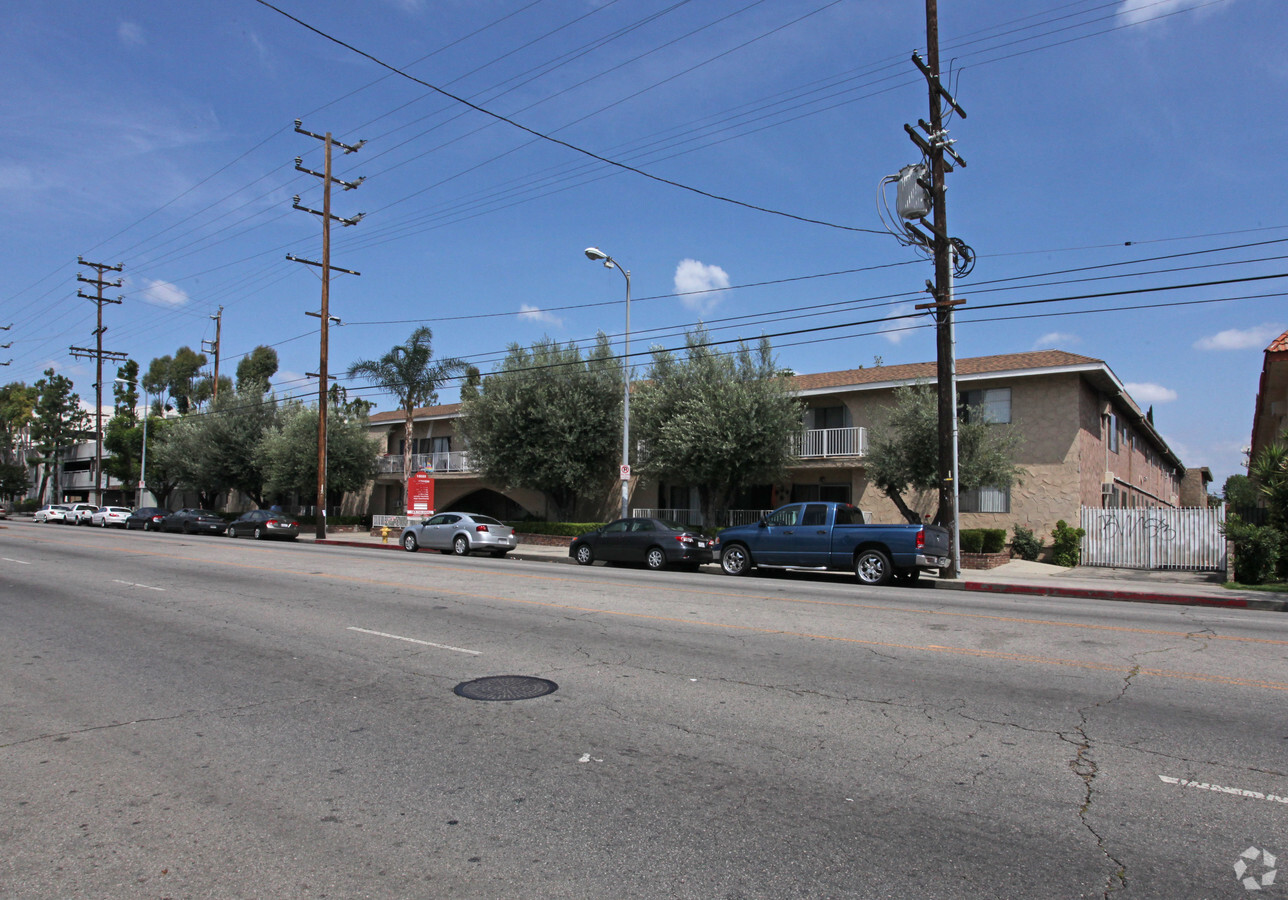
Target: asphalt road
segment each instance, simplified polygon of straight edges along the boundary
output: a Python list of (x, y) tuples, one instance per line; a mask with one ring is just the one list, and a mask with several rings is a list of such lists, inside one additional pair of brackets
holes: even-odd
[[(662, 572), (120, 532), (11, 522), (0, 535), (0, 898), (1050, 898), (1288, 897), (1288, 884), (1265, 883), (1267, 852), (1288, 858), (1288, 627), (1283, 614), (859, 587), (847, 578), (749, 577)], [(536, 699), (494, 702), (458, 697), (457, 684), (497, 674), (551, 679), (559, 689)], [(1250, 892), (1235, 874), (1240, 859), (1261, 890)]]

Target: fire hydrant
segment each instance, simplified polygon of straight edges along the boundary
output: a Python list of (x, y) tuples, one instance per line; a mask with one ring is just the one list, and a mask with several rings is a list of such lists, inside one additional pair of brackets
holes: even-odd
[(390, 529), (388, 525), (382, 526), (380, 531), (382, 539), (382, 543), (388, 543), (388, 537), (390, 533)]

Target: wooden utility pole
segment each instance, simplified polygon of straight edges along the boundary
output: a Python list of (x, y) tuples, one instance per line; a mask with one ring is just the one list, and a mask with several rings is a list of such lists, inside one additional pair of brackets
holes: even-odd
[(212, 400), (217, 400), (219, 387), (220, 363), (221, 335), (222, 314), (223, 308), (222, 304), (218, 309), (218, 313), (209, 317), (216, 322), (216, 338), (212, 341), (203, 341), (203, 345), (209, 344), (214, 357)]
[[(320, 320), (320, 349), (318, 406), (317, 493), (316, 537), (323, 540), (326, 536), (327, 454), (327, 440), (329, 325), (331, 321), (340, 321), (329, 315), (330, 250), (330, 224), (333, 218), (345, 226), (354, 225), (364, 217), (364, 212), (348, 219), (331, 214), (331, 185), (336, 182), (347, 190), (357, 188), (365, 178), (360, 178), (354, 182), (346, 182), (332, 177), (332, 147), (339, 146), (346, 154), (356, 152), (366, 141), (360, 141), (354, 145), (347, 145), (334, 140), (330, 132), (320, 135), (301, 129), (302, 122), (298, 118), (295, 122), (295, 131), (322, 141), (324, 145), (324, 171), (320, 173), (304, 168), (300, 156), (295, 159), (295, 169), (321, 178), (323, 186), (323, 209), (320, 211), (301, 206), (298, 194), (294, 199), (294, 208), (320, 216), (322, 221), (321, 308), (317, 316)], [(317, 264), (287, 256), (295, 261)]]
[(103, 305), (107, 303), (120, 304), (122, 298), (110, 299), (103, 296), (104, 287), (120, 287), (123, 281), (108, 282), (103, 279), (104, 272), (123, 272), (123, 264), (113, 266), (105, 264), (88, 262), (78, 256), (78, 263), (96, 271), (96, 278), (87, 278), (78, 273), (77, 280), (96, 286), (96, 295), (89, 295), (78, 289), (78, 296), (95, 303), (97, 308), (97, 321), (94, 333), (96, 340), (96, 349), (73, 347), (68, 348), (74, 357), (81, 358), (93, 357), (96, 361), (95, 448), (95, 458), (93, 470), (93, 486), (89, 501), (99, 506), (103, 505), (102, 488), (102, 405), (103, 361), (105, 357), (120, 363), (128, 358), (127, 354), (104, 350), (102, 336), (106, 329), (103, 324)]
[(953, 169), (944, 159), (947, 154), (960, 166), (965, 167), (965, 161), (953, 151), (943, 124), (942, 106), (946, 103), (964, 119), (966, 114), (940, 82), (937, 0), (926, 0), (927, 58), (924, 62), (914, 52), (913, 61), (927, 79), (930, 121), (918, 123), (925, 135), (924, 139), (907, 124), (904, 129), (925, 154), (930, 165), (930, 190), (934, 221), (921, 223), (929, 228), (935, 266), (935, 282), (929, 286), (935, 302), (916, 307), (933, 310), (936, 323), (937, 362), (939, 507), (937, 523), (949, 529), (953, 536), (950, 566), (940, 577), (957, 578), (959, 564), (957, 458), (957, 410), (953, 308), (963, 302), (953, 297), (953, 259), (955, 241), (949, 236), (945, 195), (945, 175)]

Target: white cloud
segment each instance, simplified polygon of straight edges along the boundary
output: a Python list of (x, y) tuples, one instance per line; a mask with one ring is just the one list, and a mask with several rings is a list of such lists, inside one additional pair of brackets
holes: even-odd
[(138, 24), (131, 22), (121, 22), (117, 29), (117, 36), (121, 43), (130, 46), (141, 46), (146, 43), (145, 37), (142, 29)]
[(706, 265), (697, 260), (685, 258), (677, 266), (674, 279), (675, 293), (682, 295), (680, 299), (685, 306), (703, 315), (707, 314), (721, 301), (724, 290), (730, 286), (729, 276), (720, 266)]
[(1118, 7), (1117, 14), (1125, 19), (1131, 24), (1135, 24), (1166, 15), (1177, 10), (1182, 7), (1182, 0), (1123, 0)]
[(521, 305), (519, 317), (525, 320), (549, 323), (558, 326), (563, 324), (562, 319), (549, 312), (525, 303)]
[(885, 318), (885, 323), (877, 327), (877, 331), (891, 344), (898, 345), (920, 325), (917, 318), (918, 312), (912, 304), (907, 304), (893, 309)]
[(1282, 323), (1265, 323), (1248, 329), (1229, 329), (1199, 340), (1193, 345), (1196, 349), (1218, 351), (1252, 349), (1262, 350), (1286, 330)]
[(138, 291), (139, 296), (146, 302), (159, 306), (172, 307), (180, 307), (186, 305), (189, 301), (189, 295), (175, 285), (163, 281), (144, 279), (144, 287)]
[(1152, 383), (1128, 383), (1124, 385), (1128, 393), (1139, 403), (1146, 405), (1160, 404), (1175, 401), (1178, 396), (1177, 391)]
[(1082, 340), (1076, 335), (1068, 333), (1052, 332), (1043, 335), (1036, 340), (1032, 348), (1035, 351), (1040, 350), (1059, 349), (1061, 345), (1076, 345)]

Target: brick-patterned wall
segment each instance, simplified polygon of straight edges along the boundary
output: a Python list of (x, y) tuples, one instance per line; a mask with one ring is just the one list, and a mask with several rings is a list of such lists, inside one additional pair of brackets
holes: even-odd
[(991, 569), (999, 567), (1009, 562), (1011, 557), (1009, 552), (987, 554), (981, 553), (968, 553), (962, 552), (959, 566), (963, 569)]

